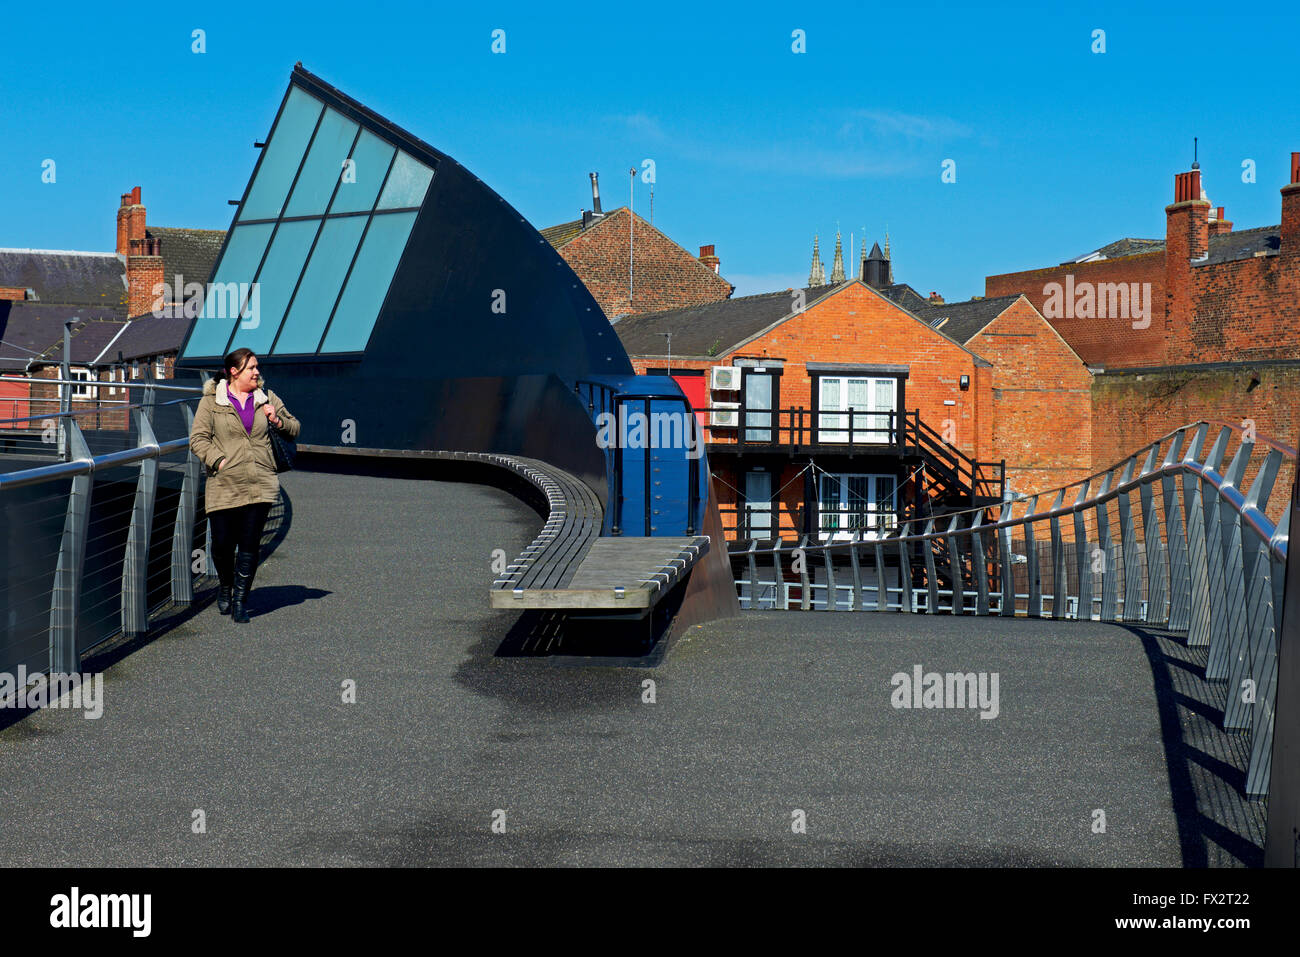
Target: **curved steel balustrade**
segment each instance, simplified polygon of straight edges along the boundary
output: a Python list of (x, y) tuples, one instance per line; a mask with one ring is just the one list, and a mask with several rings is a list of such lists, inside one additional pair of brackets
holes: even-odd
[[(1201, 421), (1167, 434), (1114, 467), (1067, 486), (1002, 504), (998, 510), (978, 508), (902, 525), (891, 535), (870, 540), (743, 543), (732, 553), (742, 607), (1026, 616), (1141, 623), (1187, 634), (1189, 646), (1208, 646), (1207, 679), (1229, 683), (1223, 727), (1251, 730), (1251, 753), (1245, 791), (1254, 797), (1268, 794), (1290, 511), (1275, 523), (1266, 512), (1281, 466), (1295, 468), (1296, 450), (1277, 441), (1248, 435), (1229, 423)], [(1242, 489), (1253, 454), (1265, 450), (1247, 490)], [(1225, 469), (1224, 462), (1235, 438), (1235, 451)]]

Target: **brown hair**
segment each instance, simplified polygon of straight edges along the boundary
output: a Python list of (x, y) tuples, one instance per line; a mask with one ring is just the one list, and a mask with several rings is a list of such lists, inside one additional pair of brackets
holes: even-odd
[(234, 368), (238, 371), (243, 371), (247, 364), (248, 360), (255, 357), (255, 353), (249, 348), (239, 348), (226, 355), (223, 359), (223, 364), (220, 375), (221, 379), (229, 380), (230, 369)]

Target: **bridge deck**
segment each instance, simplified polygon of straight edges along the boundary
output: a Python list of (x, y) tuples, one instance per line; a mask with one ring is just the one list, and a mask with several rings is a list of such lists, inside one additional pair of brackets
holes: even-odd
[[(295, 506), (293, 531), (258, 576), (253, 623), (234, 627), (210, 605), (116, 661), (105, 656), (104, 717), (91, 721), (69, 710), (41, 710), (0, 731), (0, 865), (843, 864), (992, 864), (1174, 865), (1254, 862), (1261, 813), (1230, 786), (1241, 764), (1240, 738), (1214, 729), (1215, 701), (1199, 696), (1194, 652), (1153, 636), (1106, 624), (857, 614), (756, 613), (690, 630), (663, 658), (632, 667), (557, 656), (510, 654), (530, 617), (484, 607), (492, 548), (515, 554), (534, 536), (537, 515), (505, 492), (473, 485), (291, 472), (282, 478)], [(892, 674), (925, 669), (1000, 672), (1000, 715), (984, 721), (974, 711), (896, 710), (890, 704)], [(807, 812), (807, 835), (791, 833), (792, 810)], [(1106, 833), (1091, 833), (1096, 808), (1106, 811)], [(496, 809), (506, 812), (506, 834), (490, 830)], [(356, 704), (341, 701), (344, 681), (356, 682)], [(643, 702), (645, 679), (656, 681), (655, 704)], [(195, 810), (205, 813), (206, 834), (192, 832)]]

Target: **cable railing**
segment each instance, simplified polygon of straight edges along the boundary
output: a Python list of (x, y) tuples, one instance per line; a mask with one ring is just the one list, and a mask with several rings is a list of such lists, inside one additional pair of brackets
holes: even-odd
[[(139, 383), (145, 400), (125, 407), (130, 428), (87, 429), (85, 422), (100, 412), (94, 408), (45, 413), (27, 443), (0, 451), (0, 511), (7, 534), (0, 541), (0, 672), (30, 676), (78, 673), (82, 656), (111, 638), (144, 634), (160, 610), (193, 602), (196, 584), (212, 573), (207, 524), (203, 519), (203, 469), (189, 450), (189, 436), (200, 387)], [(273, 508), (267, 534), (274, 537), (285, 510), (283, 501)], [(180, 395), (160, 402), (156, 394)], [(102, 383), (100, 387), (122, 387), (123, 383)]]
[(901, 524), (893, 535), (845, 542), (822, 542), (808, 535), (796, 541), (752, 542), (731, 554), (742, 608), (1021, 616), (1137, 623), (1187, 634), (1188, 645), (1207, 649), (1206, 678), (1229, 686), (1222, 725), (1252, 733), (1246, 793), (1255, 797), (1268, 792), (1290, 510), (1274, 522), (1268, 515), (1271, 496), (1283, 467), (1295, 475), (1296, 450), (1226, 423), (1204, 421), (1173, 431), (1107, 471), (1046, 493)]

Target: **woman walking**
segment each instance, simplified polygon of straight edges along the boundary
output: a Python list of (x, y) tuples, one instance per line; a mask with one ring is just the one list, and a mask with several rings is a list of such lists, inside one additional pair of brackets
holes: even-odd
[(224, 357), (221, 378), (207, 382), (194, 417), (189, 446), (209, 472), (205, 487), (205, 507), (212, 529), (211, 552), (219, 577), (218, 610), (238, 624), (249, 622), (246, 605), (257, 566), (260, 542), (267, 517), (280, 492), (269, 432), (272, 427), (288, 439), (298, 436), (300, 424), (258, 375), (258, 359), (250, 349), (240, 347)]

